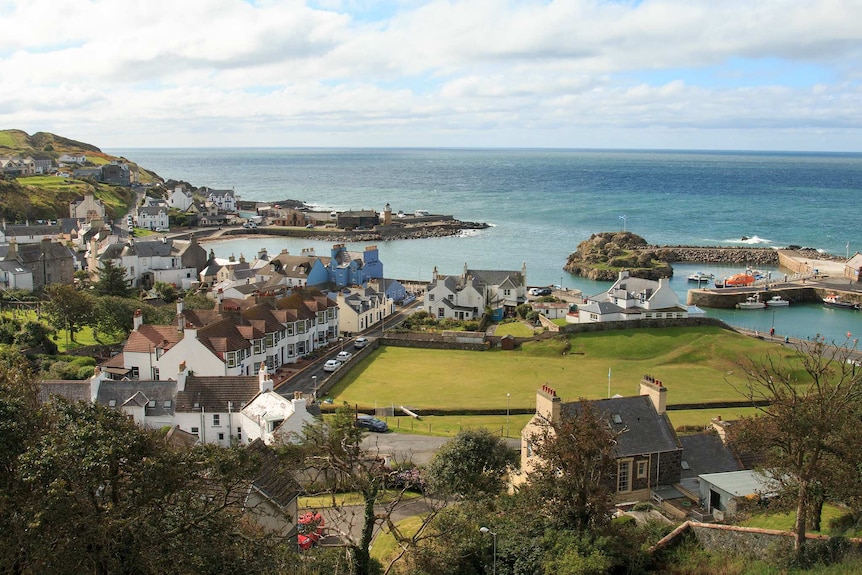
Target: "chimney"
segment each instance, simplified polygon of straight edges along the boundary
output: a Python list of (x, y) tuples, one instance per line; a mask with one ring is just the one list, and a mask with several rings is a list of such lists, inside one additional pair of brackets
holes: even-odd
[(177, 324), (178, 332), (183, 333), (185, 328), (185, 316), (182, 312), (177, 315)]
[(177, 379), (177, 392), (181, 392), (185, 390), (185, 386), (188, 374), (187, 366), (185, 360), (179, 364), (178, 368)]
[(648, 375), (644, 375), (640, 383), (639, 390), (639, 395), (647, 395), (651, 400), (658, 414), (662, 415), (666, 412), (667, 394), (667, 388), (663, 386), (662, 382)]
[(108, 379), (108, 375), (107, 372), (102, 371), (100, 367), (96, 366), (93, 374), (90, 379), (90, 398), (91, 402), (95, 403), (97, 398), (99, 389), (102, 382)]
[(220, 314), (223, 310), (222, 305), (223, 307), (223, 290), (219, 287), (216, 294), (216, 306), (215, 311)]
[(133, 331), (138, 331), (143, 323), (143, 314), (141, 309), (136, 309), (133, 316)]
[(561, 398), (557, 396), (555, 390), (547, 385), (543, 385), (537, 392), (536, 405), (536, 414), (548, 421), (554, 423), (560, 421), (561, 413)]
[(183, 300), (184, 299), (180, 298), (176, 300), (177, 311), (177, 315), (182, 314), (184, 309)]
[(258, 373), (259, 381), (259, 388), (260, 392), (273, 391), (273, 383), (268, 373), (266, 365), (264, 362), (262, 362)]

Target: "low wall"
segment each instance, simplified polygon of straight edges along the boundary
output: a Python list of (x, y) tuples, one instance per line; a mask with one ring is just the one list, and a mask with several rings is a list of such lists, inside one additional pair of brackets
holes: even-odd
[(681, 327), (713, 326), (734, 331), (733, 328), (720, 319), (703, 317), (695, 318), (663, 319), (649, 319), (626, 321), (568, 324), (560, 329), (561, 333), (588, 333), (626, 329)]
[(489, 344), (483, 337), (481, 341), (470, 342), (475, 338), (447, 336), (436, 334), (427, 334), (391, 332), (387, 332), (381, 339), (383, 344), (400, 347), (431, 349), (441, 349), (475, 351), (484, 351), (489, 348)]
[[(673, 546), (687, 533), (691, 533), (702, 547), (709, 552), (762, 559), (768, 558), (776, 546), (787, 545), (793, 548), (793, 532), (715, 524), (709, 524), (687, 521), (681, 525), (651, 548), (651, 553)], [(806, 540), (828, 540), (829, 536), (812, 534), (806, 534)], [(862, 539), (851, 537), (850, 542), (858, 547), (862, 545)]]
[(770, 248), (709, 247), (675, 246), (649, 246), (641, 249), (654, 251), (660, 259), (671, 262), (745, 264), (755, 266), (779, 265), (778, 250)]

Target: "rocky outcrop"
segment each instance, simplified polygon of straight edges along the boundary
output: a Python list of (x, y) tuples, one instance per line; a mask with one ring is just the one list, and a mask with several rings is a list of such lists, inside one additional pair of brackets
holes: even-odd
[(611, 281), (617, 279), (620, 270), (628, 270), (631, 276), (654, 280), (673, 276), (673, 270), (668, 261), (664, 259), (641, 237), (630, 232), (603, 232), (592, 236), (578, 245), (578, 250), (570, 255), (563, 269), (570, 273), (594, 280)]

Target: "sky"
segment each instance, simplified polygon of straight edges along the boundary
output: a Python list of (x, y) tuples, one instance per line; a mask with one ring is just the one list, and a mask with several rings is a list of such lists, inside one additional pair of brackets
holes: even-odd
[(862, 153), (862, 0), (645, 0), (639, 1), (367, 0), (0, 0), (0, 128), (51, 132), (108, 149), (155, 147), (468, 147), (846, 151)]

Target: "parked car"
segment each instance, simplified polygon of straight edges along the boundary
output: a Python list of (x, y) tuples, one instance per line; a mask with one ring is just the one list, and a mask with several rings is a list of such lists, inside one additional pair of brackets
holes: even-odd
[(387, 423), (373, 416), (365, 414), (358, 414), (354, 423), (354, 426), (376, 432), (381, 433), (388, 431), (388, 427)]
[(541, 296), (551, 295), (553, 291), (549, 288), (542, 288), (540, 289), (539, 289), (536, 295)]
[(329, 372), (333, 372), (338, 370), (342, 366), (341, 362), (335, 359), (331, 359), (326, 361), (323, 367), (323, 371)]
[(365, 337), (359, 337), (355, 339), (354, 343), (354, 347), (355, 349), (359, 349), (363, 348), (369, 344), (368, 339)]
[(337, 354), (336, 359), (337, 360), (343, 363), (349, 360), (352, 356), (353, 355), (349, 352), (345, 351), (342, 351)]

